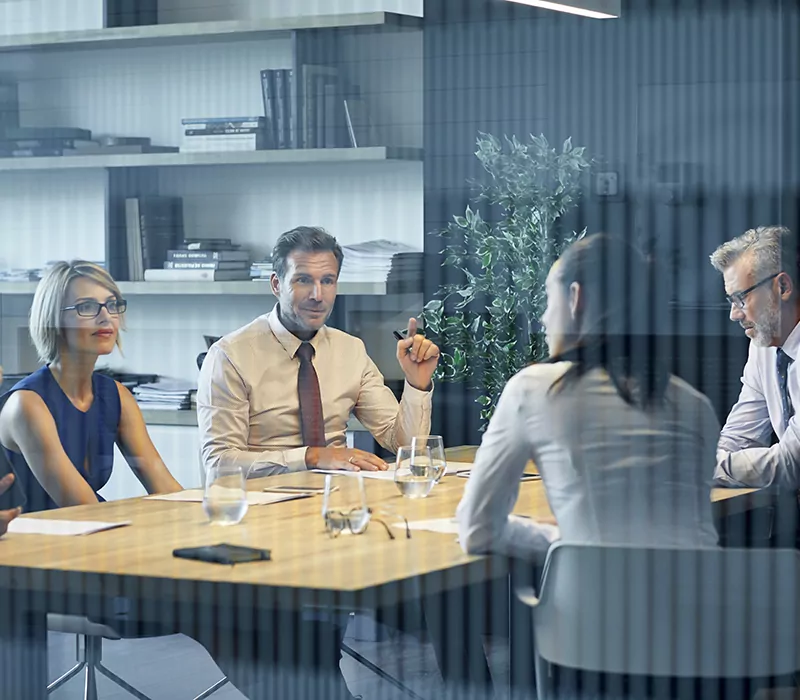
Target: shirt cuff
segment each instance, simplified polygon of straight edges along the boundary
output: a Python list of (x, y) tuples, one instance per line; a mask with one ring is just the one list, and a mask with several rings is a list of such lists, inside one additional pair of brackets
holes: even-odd
[(404, 385), (404, 389), (402, 397), (417, 403), (422, 404), (430, 401), (432, 396), (434, 386), (431, 380), (431, 387), (429, 391), (420, 390), (414, 387), (405, 379)]
[(303, 447), (290, 449), (283, 451), (285, 463), (289, 472), (296, 472), (306, 470), (306, 455), (307, 447)]

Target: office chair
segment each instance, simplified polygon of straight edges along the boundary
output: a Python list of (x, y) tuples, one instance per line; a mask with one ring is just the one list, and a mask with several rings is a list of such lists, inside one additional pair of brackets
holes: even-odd
[[(50, 614), (47, 617), (47, 630), (76, 635), (76, 651), (77, 663), (65, 673), (47, 686), (47, 694), (52, 693), (80, 673), (85, 670), (84, 693), (84, 700), (98, 700), (96, 673), (101, 674), (139, 700), (151, 700), (150, 698), (105, 667), (102, 662), (102, 648), (103, 640), (119, 640), (123, 638), (115, 629), (108, 625), (93, 622), (85, 617), (77, 615)], [(194, 700), (204, 700), (228, 682), (227, 678), (223, 678), (197, 696)]]
[(530, 590), (516, 591), (521, 601), (531, 607), (533, 617), (537, 695), (540, 700), (558, 697), (562, 692), (595, 694), (599, 687), (614, 691), (614, 696), (643, 695), (657, 688), (680, 697), (701, 697), (722, 680), (726, 697), (751, 697), (758, 684), (791, 677), (800, 667), (800, 602), (797, 593), (800, 582), (800, 553), (791, 549), (680, 549), (582, 545), (556, 542), (549, 552), (538, 596)]

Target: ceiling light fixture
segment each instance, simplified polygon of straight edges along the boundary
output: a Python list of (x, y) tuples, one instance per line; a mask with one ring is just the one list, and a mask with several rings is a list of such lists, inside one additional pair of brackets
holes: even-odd
[(509, 1), (536, 7), (569, 13), (597, 19), (613, 19), (621, 16), (621, 0), (561, 0), (557, 1), (545, 0), (509, 0)]

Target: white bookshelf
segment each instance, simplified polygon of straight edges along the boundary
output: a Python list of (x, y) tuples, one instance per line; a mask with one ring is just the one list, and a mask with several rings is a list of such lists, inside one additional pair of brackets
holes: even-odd
[[(268, 283), (259, 281), (197, 282), (126, 282), (119, 282), (120, 291), (126, 296), (161, 295), (196, 296), (266, 296), (271, 295)], [(338, 286), (338, 295), (344, 296), (363, 295), (371, 296), (376, 295), (382, 296), (387, 294), (387, 284), (382, 282), (341, 282)], [(33, 295), (38, 282), (7, 282), (0, 282), (0, 295)]]
[(273, 36), (294, 31), (346, 28), (353, 29), (361, 28), (372, 31), (386, 29), (418, 29), (421, 25), (419, 18), (395, 13), (383, 12), (365, 12), (271, 18), (237, 21), (188, 22), (158, 25), (34, 33), (0, 37), (0, 51), (44, 50), (129, 48), (203, 43), (244, 41)]
[(163, 153), (6, 158), (0, 158), (0, 171), (62, 170), (96, 168), (173, 167), (180, 166), (247, 165), (311, 165), (340, 164), (392, 161), (422, 161), (422, 150), (414, 148), (376, 147), (359, 148), (296, 149), (243, 152)]
[[(421, 0), (233, 0), (221, 4), (197, 0), (165, 0), (159, 3), (160, 25), (109, 29), (93, 28), (94, 17), (84, 23), (29, 22), (28, 34), (0, 35), (3, 79), (18, 83), (22, 126), (86, 128), (95, 135), (148, 136), (154, 145), (179, 146), (183, 135), (182, 117), (264, 114), (259, 71), (292, 68), (300, 62), (338, 62), (344, 80), (358, 86), (381, 133), (378, 147), (276, 150), (247, 152), (120, 154), (0, 159), (0, 230), (17, 244), (0, 249), (1, 269), (38, 268), (55, 259), (108, 260), (109, 232), (118, 225), (119, 197), (155, 194), (183, 199), (185, 236), (231, 238), (258, 260), (269, 254), (279, 233), (299, 225), (323, 225), (345, 245), (381, 238), (422, 247), (424, 215), (421, 17)], [(132, 300), (127, 313), (123, 353), (109, 358), (115, 368), (193, 380), (204, 334), (222, 335), (268, 311), (274, 301), (266, 282), (121, 282), (121, 292)], [(340, 307), (388, 380), (399, 378), (392, 333), (422, 308), (422, 294), (395, 294), (383, 283), (339, 283)], [(36, 283), (0, 282), (0, 361), (10, 373), (36, 364), (26, 347), (27, 319)], [(50, 0), (13, 0), (31, 6)]]

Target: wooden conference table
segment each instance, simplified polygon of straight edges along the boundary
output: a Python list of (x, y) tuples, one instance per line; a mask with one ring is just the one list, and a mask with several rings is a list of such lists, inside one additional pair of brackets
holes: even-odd
[[(309, 606), (355, 610), (385, 610), (425, 601), (443, 601), (447, 592), (488, 584), (505, 585), (509, 563), (504, 557), (465, 556), (453, 535), (414, 530), (409, 540), (401, 528), (392, 527), (397, 539), (391, 540), (382, 526), (374, 522), (363, 535), (331, 538), (324, 532), (320, 496), (263, 506), (251, 506), (242, 524), (223, 529), (208, 525), (201, 504), (135, 499), (62, 509), (23, 517), (72, 520), (131, 521), (130, 526), (78, 537), (7, 534), (0, 543), (0, 697), (44, 698), (47, 675), (46, 612), (88, 615), (97, 620), (110, 616), (152, 626), (165, 634), (181, 632), (193, 635), (201, 624), (234, 636), (249, 626), (258, 625), (260, 612), (274, 609), (299, 610)], [(366, 480), (368, 503), (374, 510), (400, 513), (410, 521), (453, 516), (467, 480), (453, 475), (445, 477), (424, 500), (403, 499), (391, 481)], [(174, 558), (171, 553), (176, 548), (224, 542), (271, 549), (273, 560), (230, 567)], [(542, 483), (522, 482), (516, 512), (536, 518), (550, 515)], [(758, 494), (750, 490), (715, 490), (713, 500), (727, 511), (758, 507)], [(322, 485), (325, 477), (312, 473), (297, 473), (249, 481), (249, 489), (260, 490), (265, 484)], [(463, 641), (469, 630), (454, 631), (443, 638)], [(437, 647), (440, 666), (444, 657), (461, 653)], [(451, 460), (470, 457), (451, 453)], [(459, 624), (457, 619), (442, 621), (448, 625)]]

